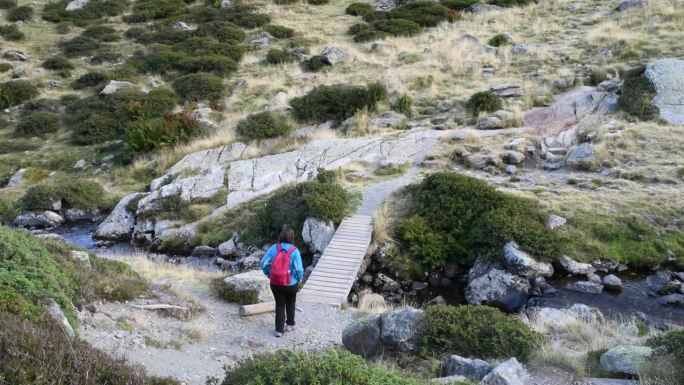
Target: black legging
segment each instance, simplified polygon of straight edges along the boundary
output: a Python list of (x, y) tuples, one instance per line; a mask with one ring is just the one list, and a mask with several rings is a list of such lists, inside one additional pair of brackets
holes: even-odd
[(283, 333), (285, 324), (292, 326), (295, 326), (295, 313), (296, 309), (295, 306), (298, 287), (297, 285), (285, 286), (280, 286), (270, 285), (276, 304), (275, 328), (277, 332)]

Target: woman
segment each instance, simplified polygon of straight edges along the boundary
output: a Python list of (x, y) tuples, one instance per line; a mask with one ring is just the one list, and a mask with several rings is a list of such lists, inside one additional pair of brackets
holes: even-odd
[(300, 252), (294, 244), (294, 230), (287, 228), (282, 230), (279, 236), (278, 241), (275, 245), (271, 246), (262, 259), (261, 264), (261, 268), (265, 275), (269, 277), (271, 283), (270, 285), (276, 304), (275, 327), (275, 336), (280, 338), (285, 331), (289, 332), (294, 331), (295, 319), (295, 310), (296, 296), (298, 289), (298, 284), (303, 278), (304, 272)]

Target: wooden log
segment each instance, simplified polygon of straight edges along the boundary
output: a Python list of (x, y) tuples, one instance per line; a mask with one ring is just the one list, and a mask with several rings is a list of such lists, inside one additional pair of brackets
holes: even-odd
[(242, 317), (260, 314), (270, 312), (275, 312), (275, 301), (265, 302), (256, 304), (240, 306), (239, 311), (239, 315)]

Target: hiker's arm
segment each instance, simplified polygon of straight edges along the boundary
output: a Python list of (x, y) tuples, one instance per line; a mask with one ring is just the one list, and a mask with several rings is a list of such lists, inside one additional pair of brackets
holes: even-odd
[(303, 280), (304, 272), (301, 256), (299, 251), (297, 248), (293, 254), (293, 267), (294, 269), (293, 274), (296, 279), (297, 279), (297, 282), (301, 282)]
[(271, 275), (270, 274), (270, 265), (274, 256), (275, 252), (274, 251), (274, 247), (271, 247), (266, 253), (263, 257), (261, 261), (261, 266), (262, 272), (267, 276)]

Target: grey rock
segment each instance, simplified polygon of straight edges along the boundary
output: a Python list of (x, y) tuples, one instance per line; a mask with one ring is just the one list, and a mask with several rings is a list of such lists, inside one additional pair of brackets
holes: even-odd
[(481, 3), (477, 3), (472, 5), (465, 10), (465, 12), (467, 12), (477, 14), (492, 12), (499, 11), (501, 11), (505, 8), (495, 5)]
[(251, 46), (257, 49), (264, 49), (269, 47), (270, 43), (273, 38), (273, 36), (266, 32), (260, 32), (260, 33), (250, 40), (249, 43)]
[(194, 29), (187, 24), (187, 23), (180, 21), (172, 25), (171, 29), (182, 31), (190, 31)]
[(637, 383), (631, 380), (616, 379), (606, 378), (588, 378), (584, 380), (586, 385), (636, 385)]
[(602, 284), (590, 281), (579, 281), (567, 285), (566, 288), (568, 290), (579, 292), (587, 294), (600, 294), (603, 290), (603, 286)]
[(81, 9), (90, 2), (88, 1), (90, 0), (73, 0), (68, 3), (65, 9), (67, 11), (73, 11)]
[(345, 348), (351, 352), (366, 357), (370, 357), (375, 356), (383, 351), (381, 336), (381, 325), (382, 319), (381, 315), (371, 315), (353, 321), (346, 326), (342, 332), (342, 342)]
[(378, 273), (374, 281), (373, 286), (383, 292), (391, 293), (401, 289), (401, 285), (397, 282), (391, 278), (385, 275), (386, 274)]
[(509, 241), (504, 246), (504, 260), (509, 271), (520, 276), (529, 278), (537, 276), (545, 277), (549, 277), (553, 275), (553, 269), (552, 265), (548, 263), (538, 262), (527, 253), (519, 248), (519, 245), (513, 241)]
[(605, 276), (602, 279), (602, 283), (606, 289), (613, 290), (621, 290), (623, 285), (622, 286), (622, 281), (616, 276), (612, 274)]
[(465, 296), (468, 303), (478, 305), (482, 304), (501, 308), (506, 311), (513, 312), (521, 308), (527, 301), (530, 288), (528, 280), (503, 270), (493, 268), (484, 274), (470, 281), (466, 287), (465, 292)]
[(95, 230), (92, 237), (99, 240), (120, 241), (130, 240), (135, 223), (135, 216), (127, 207), (130, 202), (147, 195), (143, 193), (133, 193), (123, 198), (115, 207), (109, 215)]
[(330, 64), (335, 65), (335, 64), (349, 60), (349, 55), (339, 48), (332, 46), (328, 46), (322, 51), (321, 56), (327, 59)]
[(522, 365), (518, 362), (516, 358), (512, 358), (495, 367), (492, 371), (483, 378), (481, 383), (484, 385), (527, 385), (529, 380), (529, 375)]
[(78, 169), (80, 169), (86, 167), (87, 164), (85, 160), (84, 159), (80, 159), (74, 164), (73, 168)]
[(373, 128), (390, 128), (398, 126), (401, 123), (406, 120), (406, 115), (393, 111), (388, 111), (373, 117), (369, 121), (369, 126)]
[(230, 0), (221, 0), (220, 5), (221, 8), (227, 8), (231, 6), (232, 5), (232, 1)]
[(650, 347), (638, 346), (619, 345), (610, 349), (600, 357), (600, 364), (603, 370), (613, 373), (634, 375), (638, 375), (654, 351)]
[(502, 159), (503, 157), (504, 162), (508, 164), (515, 165), (522, 163), (525, 159), (525, 155), (524, 154), (517, 151), (509, 150), (504, 153)]
[[(565, 218), (554, 214), (550, 214), (547, 219), (546, 225), (548, 229), (553, 230), (554, 230), (565, 225), (567, 221)], [(577, 262), (571, 260), (570, 264), (574, 263), (577, 264)], [(570, 258), (566, 256), (565, 258)]]
[(47, 228), (56, 226), (64, 222), (64, 218), (55, 212), (49, 211), (45, 211), (43, 212), (30, 212), (24, 213), (16, 217), (13, 223), (15, 227), (30, 228)]
[(659, 271), (646, 277), (646, 282), (647, 286), (651, 289), (654, 294), (660, 293), (664, 291), (663, 289), (670, 280), (671, 278), (671, 271)]
[(72, 222), (80, 221), (93, 220), (100, 215), (100, 211), (97, 209), (83, 209), (69, 208), (64, 212), (64, 216), (67, 221)]
[(21, 61), (25, 62), (29, 60), (28, 58), (23, 52), (14, 50), (8, 50), (3, 54), (3, 58), (13, 61)]
[(419, 291), (423, 290), (429, 286), (428, 283), (424, 282), (414, 281), (411, 285), (411, 290), (418, 291)]
[(200, 245), (202, 246), (196, 246), (192, 251), (192, 255), (194, 256), (206, 258), (207, 257), (211, 257), (215, 255), (216, 253), (216, 249), (212, 247), (204, 245)]
[(450, 376), (430, 379), (428, 383), (431, 384), (452, 384), (456, 385), (468, 380), (466, 377), (458, 375), (452, 375), (454, 376)]
[(76, 334), (73, 328), (64, 314), (60, 306), (54, 299), (50, 298), (47, 302), (46, 309), (48, 314), (60, 324), (65, 332), (69, 338), (74, 339)]
[(109, 95), (114, 93), (122, 89), (129, 89), (138, 87), (133, 83), (126, 81), (122, 81), (110, 80), (109, 82), (100, 92), (101, 95)]
[(390, 349), (394, 351), (398, 351), (407, 352), (411, 351), (416, 352), (419, 348), (419, 342), (425, 331), (426, 323), (422, 310), (406, 307), (383, 314), (381, 321), (381, 338), (385, 349)]
[(577, 318), (585, 322), (590, 323), (596, 323), (602, 321), (604, 317), (600, 310), (583, 304), (577, 303), (572, 305), (569, 309)]
[(265, 253), (262, 251), (257, 251), (242, 259), (238, 263), (238, 267), (240, 271), (256, 270), (260, 268), (261, 259)]
[(504, 125), (500, 118), (493, 117), (485, 117), (478, 119), (476, 124), (476, 128), (481, 130), (485, 130), (500, 129), (504, 127)]
[(598, 159), (594, 150), (590, 143), (583, 143), (572, 149), (568, 155), (565, 161), (567, 166), (573, 169), (586, 170), (595, 170), (598, 166)]
[(524, 96), (524, 89), (519, 85), (509, 85), (503, 84), (505, 85), (499, 85), (491, 87), (490, 91), (494, 93), (500, 97), (506, 98), (511, 97), (519, 97)]
[(597, 274), (593, 273), (589, 273), (585, 276), (587, 277), (588, 281), (596, 283), (601, 283), (601, 277)]
[(224, 257), (228, 257), (232, 256), (237, 252), (237, 248), (234, 240), (231, 237), (231, 239), (225, 242), (221, 243), (218, 247), (218, 252), (220, 256)]
[(442, 375), (446, 377), (455, 375), (462, 376), (470, 380), (478, 382), (484, 378), (490, 369), (490, 365), (488, 362), (478, 359), (472, 359), (461, 357), (457, 355), (452, 355), (447, 358), (442, 367)]
[[(656, 87), (656, 95), (652, 102), (658, 109), (660, 117), (671, 124), (684, 125), (684, 60), (672, 59), (661, 59), (650, 62), (646, 65), (646, 69), (643, 75)], [(641, 2), (639, 0), (630, 0)]]
[(522, 55), (527, 54), (529, 50), (529, 46), (525, 44), (516, 44), (511, 47), (511, 54), (516, 55)]
[(498, 110), (491, 114), (493, 116), (503, 121), (507, 121), (513, 119), (515, 115), (511, 112), (506, 110)]
[(69, 254), (71, 258), (78, 261), (84, 265), (88, 267), (92, 267), (91, 266), (90, 258), (88, 252), (84, 251), (74, 250), (70, 250)]
[(600, 272), (609, 273), (615, 271), (616, 271), (619, 265), (618, 263), (610, 260), (604, 259), (600, 259), (592, 262), (592, 264), (596, 269), (596, 270)]
[(515, 174), (517, 171), (517, 167), (514, 165), (507, 165), (505, 169), (505, 172), (510, 175)]
[(551, 88), (557, 91), (565, 91), (571, 88), (575, 85), (575, 77), (573, 76), (565, 76), (567, 77), (556, 78), (558, 79), (553, 79), (551, 82)]
[(660, 297), (656, 299), (656, 302), (661, 305), (684, 305), (684, 294), (676, 293), (675, 294), (671, 294)]
[(251, 295), (256, 293), (259, 302), (266, 302), (274, 300), (270, 286), (270, 280), (259, 270), (253, 270), (227, 277), (223, 280), (223, 284), (229, 289), (238, 294)]
[(638, 8), (644, 8), (645, 6), (645, 1), (643, 0), (620, 0), (616, 9), (620, 12), (631, 10)]
[(168, 241), (172, 241), (174, 243), (179, 245), (183, 250), (171, 250), (175, 252), (186, 252), (189, 246), (197, 234), (197, 223), (190, 223), (176, 228), (168, 228), (158, 234), (155, 233), (155, 237), (153, 245), (158, 246)]
[(303, 240), (309, 247), (313, 254), (314, 253), (318, 252), (322, 253), (335, 234), (335, 228), (333, 223), (329, 221), (327, 222), (319, 220), (315, 218), (307, 218), (303, 225), (302, 236)]
[(26, 168), (21, 168), (23, 169), (20, 169), (11, 176), (6, 186), (4, 187), (14, 187), (20, 185), (22, 182), (25, 174), (27, 170)]
[(380, 11), (388, 11), (400, 6), (407, 4), (412, 2), (414, 0), (379, 0), (376, 9)]

